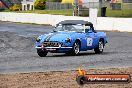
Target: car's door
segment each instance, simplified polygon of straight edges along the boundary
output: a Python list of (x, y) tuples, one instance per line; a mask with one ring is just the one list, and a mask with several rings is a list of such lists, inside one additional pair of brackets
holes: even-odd
[(85, 45), (87, 45), (87, 49), (92, 49), (96, 47), (97, 45), (97, 33), (92, 30), (94, 29), (90, 28), (88, 29), (85, 30), (85, 35), (86, 39), (85, 37), (86, 41), (87, 44)]

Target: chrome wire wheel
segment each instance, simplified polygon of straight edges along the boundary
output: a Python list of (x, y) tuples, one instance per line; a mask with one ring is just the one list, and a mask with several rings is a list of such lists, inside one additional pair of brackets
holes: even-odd
[(104, 45), (102, 41), (100, 41), (99, 44), (99, 50), (102, 52), (104, 48)]
[(71, 50), (65, 53), (66, 55), (70, 55), (75, 56), (73, 55), (78, 55), (80, 51), (80, 42), (76, 41), (75, 42)]
[(104, 45), (103, 40), (100, 40), (98, 44), (98, 47), (94, 49), (95, 53), (98, 54), (99, 54), (103, 53)]
[(74, 47), (74, 51), (75, 55), (79, 54), (80, 50), (80, 46), (78, 42), (75, 42)]

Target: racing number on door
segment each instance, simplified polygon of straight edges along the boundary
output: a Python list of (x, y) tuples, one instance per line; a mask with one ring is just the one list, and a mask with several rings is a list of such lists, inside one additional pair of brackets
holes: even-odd
[(87, 46), (92, 46), (93, 40), (92, 38), (87, 38)]

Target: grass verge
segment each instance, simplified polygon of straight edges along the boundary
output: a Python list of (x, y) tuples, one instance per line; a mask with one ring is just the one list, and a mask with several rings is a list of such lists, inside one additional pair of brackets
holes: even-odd
[[(73, 14), (73, 10), (71, 9), (66, 9), (62, 10), (35, 10), (29, 11), (31, 10), (27, 11), (13, 11), (11, 12), (24, 13), (31, 13), (44, 14), (48, 14), (59, 15), (72, 16)], [(113, 10), (109, 8), (107, 9), (106, 10), (106, 16), (109, 17), (126, 17), (131, 18), (132, 16), (132, 9), (127, 9), (117, 10)], [(98, 13), (99, 18), (101, 15), (101, 11), (99, 8)], [(3, 12), (10, 12), (12, 11), (7, 10), (3, 10)]]

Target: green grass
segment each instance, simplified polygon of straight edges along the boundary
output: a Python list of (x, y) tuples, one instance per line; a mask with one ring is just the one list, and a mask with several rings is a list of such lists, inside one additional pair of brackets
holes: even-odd
[(108, 9), (108, 11), (106, 13), (107, 16), (110, 17), (132, 17), (132, 9), (128, 9), (118, 10), (114, 10)]
[[(25, 13), (33, 13), (44, 14), (48, 14), (61, 15), (72, 16), (73, 10), (69, 9), (71, 10), (67, 10), (65, 9), (63, 10), (41, 10), (27, 11), (14, 11), (12, 12)], [(113, 10), (109, 8), (106, 10), (106, 16), (109, 17), (132, 17), (132, 9), (128, 9), (118, 10)], [(101, 14), (100, 16), (101, 11), (99, 10), (98, 15), (100, 18)], [(5, 10), (4, 12), (11, 12), (9, 10)]]
[[(106, 14), (107, 17), (132, 17), (132, 9), (128, 9), (128, 7), (126, 7), (126, 6), (129, 6), (127, 4), (123, 4), (123, 9), (120, 10), (112, 10), (112, 8), (109, 3), (107, 3)], [(101, 16), (101, 9), (99, 9), (98, 16)], [(126, 6), (125, 6), (126, 5)]]
[[(107, 9), (106, 12), (106, 16), (109, 17), (132, 17), (132, 9), (128, 9), (118, 10)], [(101, 16), (100, 13), (101, 15), (101, 11), (99, 9), (98, 16)]]
[[(72, 12), (74, 12), (72, 10), (68, 10), (64, 9), (65, 10), (35, 10), (29, 11), (31, 10), (25, 11), (13, 11), (11, 12), (24, 13), (31, 13), (44, 14), (48, 14), (61, 15), (72, 16)], [(7, 13), (9, 10), (6, 10)]]

